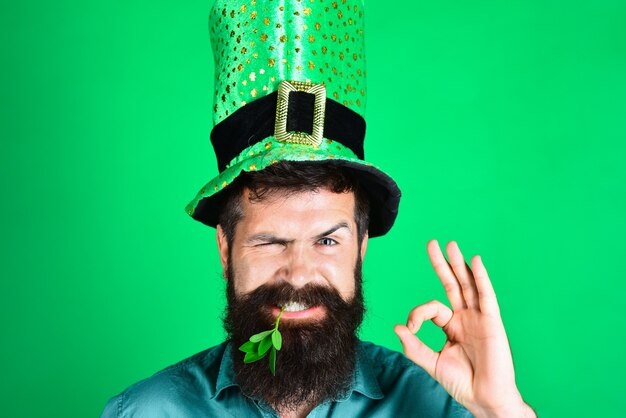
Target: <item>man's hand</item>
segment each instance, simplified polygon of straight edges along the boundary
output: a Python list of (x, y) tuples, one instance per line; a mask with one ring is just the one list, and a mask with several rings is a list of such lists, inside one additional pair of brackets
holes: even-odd
[[(471, 269), (466, 263), (456, 242), (449, 242), (446, 248), (450, 263), (444, 257), (437, 241), (431, 240), (427, 246), (430, 260), (444, 287), (452, 309), (440, 302), (434, 300), (414, 308), (409, 314), (407, 326), (397, 324), (394, 330), (401, 340), (405, 355), (428, 372), (453, 397), (476, 417), (535, 417), (533, 410), (525, 404), (516, 386), (511, 351), (502, 321), (495, 293), (480, 256), (474, 256), (471, 260)], [(415, 335), (425, 320), (431, 320), (445, 332), (447, 340), (440, 353), (434, 352)]]

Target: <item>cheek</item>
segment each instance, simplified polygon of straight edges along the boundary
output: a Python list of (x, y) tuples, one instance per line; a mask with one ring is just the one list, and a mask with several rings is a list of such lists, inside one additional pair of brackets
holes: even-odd
[(338, 256), (330, 259), (324, 260), (320, 263), (320, 270), (321, 276), (325, 278), (328, 284), (336, 289), (345, 300), (349, 299), (354, 295), (355, 287), (354, 265), (356, 260), (352, 261), (349, 255), (340, 256)]
[(241, 294), (248, 293), (255, 290), (260, 286), (271, 282), (277, 268), (276, 259), (271, 257), (243, 257), (234, 262), (235, 290), (237, 294)]

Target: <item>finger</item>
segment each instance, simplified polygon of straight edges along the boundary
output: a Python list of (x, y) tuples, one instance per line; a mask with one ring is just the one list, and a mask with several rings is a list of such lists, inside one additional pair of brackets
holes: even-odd
[(453, 313), (451, 309), (442, 303), (436, 300), (434, 300), (418, 306), (411, 310), (408, 317), (407, 324), (408, 329), (414, 334), (419, 331), (424, 321), (431, 320), (438, 326), (442, 328), (449, 322), (453, 315)]
[(452, 241), (447, 244), (446, 249), (452, 268), (457, 279), (461, 286), (463, 297), (468, 308), (479, 309), (478, 297), (478, 293), (473, 275), (462, 254), (458, 245), (455, 241)]
[(490, 314), (499, 315), (500, 311), (495, 292), (484, 265), (481, 258), (479, 255), (472, 257), (471, 261), (472, 269), (473, 270), (479, 299), (480, 309), (483, 312)]
[(403, 350), (407, 358), (408, 358), (421, 367), (434, 378), (435, 374), (436, 366), (439, 354), (435, 352), (414, 335), (411, 332), (406, 326), (398, 324), (394, 328), (395, 333), (398, 335), (402, 344)]
[(445, 258), (438, 244), (437, 240), (430, 240), (427, 245), (427, 249), (430, 261), (435, 271), (443, 285), (453, 310), (459, 310), (467, 307), (463, 298), (460, 285), (453, 272), (448, 262)]

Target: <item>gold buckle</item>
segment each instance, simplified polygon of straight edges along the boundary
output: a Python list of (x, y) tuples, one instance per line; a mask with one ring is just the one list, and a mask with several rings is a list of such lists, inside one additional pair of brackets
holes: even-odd
[[(285, 80), (280, 82), (278, 89), (277, 108), (276, 115), (274, 136), (280, 142), (297, 144), (318, 146), (322, 143), (323, 137), (326, 96), (326, 89), (324, 84), (316, 84), (308, 82), (296, 81), (287, 81)], [(287, 119), (288, 111), (289, 93), (295, 91), (300, 91), (315, 95), (314, 105), (312, 133), (300, 132), (287, 132)]]

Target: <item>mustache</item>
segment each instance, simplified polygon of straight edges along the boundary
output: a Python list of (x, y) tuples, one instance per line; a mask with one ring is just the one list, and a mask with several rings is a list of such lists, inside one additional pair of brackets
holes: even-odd
[(246, 294), (237, 297), (238, 302), (246, 304), (247, 306), (260, 308), (270, 305), (282, 306), (290, 302), (294, 302), (309, 306), (313, 306), (322, 305), (332, 310), (341, 310), (350, 304), (351, 300), (345, 301), (336, 289), (332, 287), (309, 283), (302, 287), (297, 288), (286, 282), (275, 284), (265, 284)]

